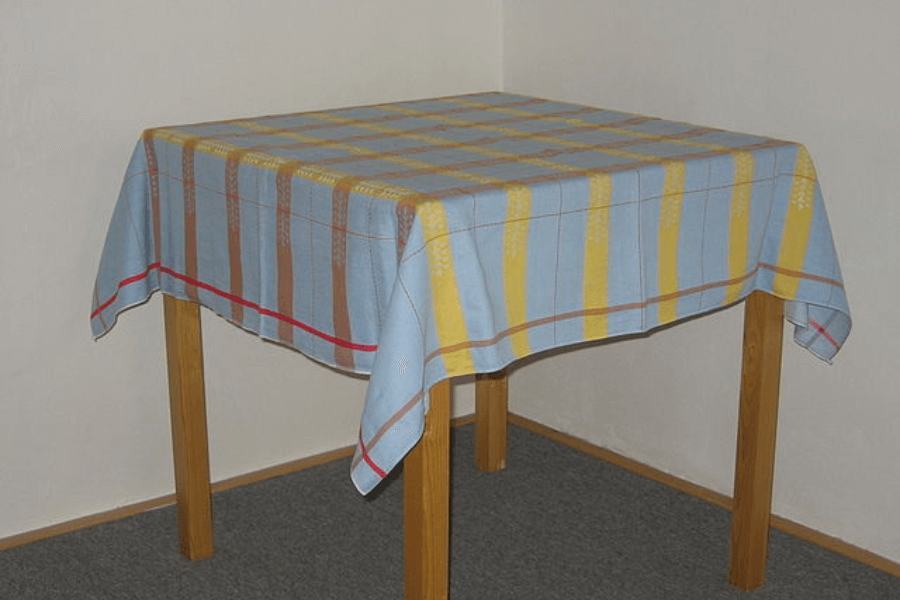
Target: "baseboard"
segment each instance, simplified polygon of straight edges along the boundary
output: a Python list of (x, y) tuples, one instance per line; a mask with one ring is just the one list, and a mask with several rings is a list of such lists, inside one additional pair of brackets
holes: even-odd
[(121, 519), (175, 503), (175, 494), (170, 494), (160, 497), (71, 520), (0, 539), (0, 551), (65, 534)]
[[(132, 516), (148, 511), (175, 504), (175, 493), (124, 506), (0, 539), (0, 551), (80, 530)], [(211, 483), (211, 493), (215, 493), (293, 473), (353, 456), (354, 446), (348, 446), (333, 450)], [(473, 423), (475, 418), (474, 413), (451, 419), (451, 426), (457, 427)]]
[[(733, 498), (692, 483), (606, 449), (524, 417), (510, 413), (507, 420), (513, 424), (600, 459), (728, 510), (732, 510)], [(777, 515), (772, 515), (770, 522), (771, 526), (789, 534), (887, 573), (900, 578), (900, 564), (854, 545)]]
[[(732, 509), (732, 498), (677, 477), (527, 418), (509, 412), (508, 422), (547, 438), (728, 510)], [(0, 539), (0, 551), (87, 528), (174, 504), (175, 494), (160, 497)], [(809, 542), (900, 578), (900, 564), (876, 554), (782, 517), (772, 515), (771, 526)], [(211, 490), (215, 493), (293, 473), (352, 456), (354, 446), (341, 448), (212, 483)], [(451, 419), (451, 425), (455, 427), (471, 424), (475, 419), (474, 414)]]

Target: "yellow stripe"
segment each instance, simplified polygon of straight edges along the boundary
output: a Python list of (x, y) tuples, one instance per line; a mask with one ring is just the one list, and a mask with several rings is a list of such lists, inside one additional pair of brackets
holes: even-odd
[[(340, 150), (347, 153), (398, 165), (410, 169), (416, 169), (468, 181), (485, 184), (496, 184), (505, 181), (496, 177), (483, 175), (472, 172), (456, 170), (439, 166), (432, 163), (401, 156), (395, 156), (359, 146), (326, 140), (312, 136), (265, 126), (253, 121), (235, 121), (234, 124), (250, 130), (295, 140), (304, 143)], [(310, 115), (330, 122), (343, 123), (348, 120), (328, 115)], [(361, 128), (383, 132), (382, 129), (393, 129), (382, 126), (367, 126), (357, 125)]]
[[(733, 156), (735, 167), (735, 171), (731, 202), (729, 233), (729, 279), (736, 280), (746, 273), (748, 268), (748, 245), (749, 239), (750, 205), (755, 167), (755, 162), (752, 152), (735, 152)], [(743, 281), (727, 285), (725, 303), (729, 304), (738, 300), (743, 289)]]
[[(590, 201), (587, 218), (585, 238), (584, 277), (584, 307), (586, 311), (608, 308), (608, 281), (609, 205), (612, 190), (611, 177), (607, 174), (598, 174), (590, 177)], [(608, 334), (608, 318), (606, 312), (594, 315), (586, 315), (584, 321), (584, 335), (587, 340), (606, 338)]]
[[(561, 117), (550, 116), (519, 109), (509, 108), (457, 98), (448, 98), (446, 101), (476, 108), (518, 116), (531, 117), (543, 121), (579, 126), (589, 130), (600, 130), (625, 136), (654, 141), (662, 140), (666, 142), (688, 147), (719, 151), (730, 151), (730, 147), (714, 144), (676, 138), (663, 140), (658, 134), (623, 128), (618, 128), (591, 122), (579, 118)], [(653, 118), (635, 114), (621, 113), (633, 118)], [(694, 125), (684, 124), (692, 127)]]
[[(816, 183), (816, 172), (810, 156), (805, 147), (799, 146), (794, 172), (790, 199), (786, 214), (778, 263), (780, 268), (798, 272), (803, 270), (813, 214)], [(773, 282), (773, 292), (784, 299), (793, 299), (796, 295), (799, 285), (799, 278), (780, 272), (775, 275)]]
[[(369, 157), (410, 168), (485, 184), (502, 183), (506, 180), (467, 171), (455, 170), (400, 156), (391, 156), (359, 146), (330, 141), (296, 132), (289, 132), (266, 126), (251, 120), (234, 120), (232, 124), (256, 131), (289, 138), (297, 141), (340, 150), (355, 155)], [(456, 147), (475, 154), (565, 172), (582, 172), (584, 168), (537, 158), (525, 158), (516, 154), (462, 143), (435, 136), (412, 133), (385, 125), (336, 116), (328, 112), (309, 112), (305, 116), (339, 124), (345, 124), (378, 133), (396, 135), (438, 146)], [(608, 148), (600, 148), (592, 144), (538, 134), (530, 134), (513, 128), (476, 124), (463, 119), (435, 115), (389, 104), (377, 106), (384, 110), (456, 125), (463, 125), (516, 138), (545, 142), (564, 147), (596, 151), (621, 158), (652, 162), (663, 162), (664, 157)], [(212, 155), (224, 157), (236, 150), (243, 150), (241, 163), (276, 171), (292, 159), (259, 152), (249, 152), (236, 145), (216, 140), (204, 140), (197, 143), (197, 150)], [(597, 129), (651, 141), (661, 139), (659, 135), (590, 123), (583, 120), (552, 117), (511, 109), (506, 109), (459, 99), (447, 99), (451, 102), (522, 116)], [(424, 199), (425, 195), (409, 188), (373, 180), (358, 179), (353, 191), (395, 201)], [(350, 173), (332, 168), (306, 164), (297, 166), (294, 172), (295, 176), (332, 186), (339, 180), (347, 178)], [(177, 129), (154, 129), (154, 138), (181, 145), (198, 137)], [(685, 140), (665, 140), (681, 145), (727, 152), (728, 147)]]
[[(680, 223), (685, 175), (685, 165), (680, 162), (671, 162), (666, 164), (664, 189), (660, 204), (660, 216), (658, 240), (658, 276), (659, 294), (663, 296), (676, 293), (679, 289), (678, 278), (678, 252)], [(659, 324), (669, 323), (677, 319), (677, 297), (660, 301), (658, 314)]]
[[(531, 190), (525, 186), (512, 186), (507, 189), (507, 211), (504, 238), (504, 270), (503, 274), (508, 326), (511, 328), (526, 323), (527, 319), (526, 299), (527, 251), (531, 205)], [(530, 354), (529, 334), (527, 329), (511, 334), (510, 339), (516, 357), (522, 357)]]
[[(584, 168), (537, 158), (529, 158), (517, 154), (464, 143), (440, 137), (412, 133), (393, 127), (325, 114), (313, 114), (309, 116), (339, 124), (344, 124), (378, 133), (394, 135), (423, 142), (431, 145), (458, 148), (470, 153), (564, 172), (583, 172)], [(541, 141), (567, 147), (595, 150), (619, 157), (652, 162), (661, 160), (654, 156), (612, 149), (602, 149), (591, 144), (536, 134), (531, 134), (510, 128), (485, 125), (477, 125), (472, 128), (501, 134), (516, 138)], [(454, 118), (434, 116), (409, 109), (387, 105), (379, 108), (389, 111), (425, 118), (444, 123), (462, 126), (472, 126), (472, 121)], [(428, 166), (433, 169), (440, 169), (432, 165)], [(453, 174), (448, 168), (446, 174)]]
[[(251, 120), (239, 120), (231, 123), (252, 131), (286, 138), (307, 144), (336, 149), (350, 154), (374, 159), (408, 168), (447, 176), (466, 181), (484, 184), (503, 184), (505, 179), (442, 167), (431, 163), (402, 156), (393, 156), (359, 146), (326, 140), (292, 131), (288, 131), (266, 126)], [(393, 200), (412, 199), (422, 199), (424, 195), (413, 190), (376, 180), (356, 178), (351, 191)], [(295, 170), (294, 175), (330, 186), (335, 186), (339, 180), (349, 177), (350, 173), (331, 168), (300, 163)], [(291, 159), (258, 152), (244, 152), (241, 158), (241, 163), (274, 170), (285, 164), (290, 163)], [(227, 157), (229, 153), (241, 148), (232, 144), (215, 140), (202, 140), (196, 144), (196, 149), (211, 155)], [(181, 145), (198, 137), (178, 130), (157, 130), (153, 137)], [(354, 121), (325, 114), (309, 114), (317, 118), (336, 123), (354, 123)], [(362, 128), (384, 133), (403, 133), (385, 126), (357, 124)]]
[[(203, 140), (196, 144), (195, 150), (206, 154), (223, 158), (236, 151), (242, 151), (240, 163), (277, 172), (294, 160), (261, 152), (247, 151), (243, 147), (221, 141)], [(425, 194), (406, 187), (371, 179), (355, 181), (353, 191), (392, 201), (418, 201), (428, 198)], [(351, 176), (349, 172), (321, 166), (298, 163), (292, 175), (331, 187), (335, 186), (338, 182)], [(153, 138), (181, 146), (199, 137), (177, 130), (154, 130)]]
[[(435, 145), (458, 147), (472, 153), (564, 172), (583, 172), (583, 168), (536, 158), (524, 158), (515, 154), (461, 143), (439, 137), (411, 133), (384, 125), (340, 117), (329, 112), (308, 112), (304, 116), (340, 124), (345, 124), (375, 132), (397, 135)], [(352, 154), (366, 156), (411, 168), (487, 184), (503, 183), (497, 178), (444, 168), (426, 162), (400, 157), (391, 157), (369, 149), (268, 127), (252, 120), (235, 120), (232, 124), (253, 130), (291, 138), (302, 142), (338, 149)], [(462, 119), (432, 114), (390, 104), (382, 104), (375, 107), (384, 110), (451, 124), (469, 126), (475, 129), (577, 149), (591, 150), (626, 159), (663, 163), (667, 158), (658, 156), (607, 148), (599, 148), (592, 144), (538, 134), (531, 134), (512, 128), (478, 124)], [(456, 98), (445, 98), (446, 101), (466, 106), (583, 127), (588, 130), (597, 129), (649, 141), (660, 140), (660, 135), (591, 123), (582, 119), (553, 117)], [(259, 152), (246, 152), (245, 148), (217, 140), (204, 140), (197, 143), (197, 150), (211, 155), (223, 157), (236, 150), (243, 150), (241, 163), (276, 171), (292, 159)], [(424, 194), (405, 187), (373, 180), (359, 179), (352, 190), (392, 201), (420, 201), (426, 198)], [(310, 165), (298, 165), (293, 175), (330, 186), (351, 174), (334, 168)], [(153, 132), (155, 138), (181, 145), (198, 137), (177, 129), (158, 129)], [(730, 151), (729, 147), (687, 140), (669, 139), (665, 141), (685, 146), (720, 151)]]
[[(511, 127), (473, 123), (464, 119), (435, 115), (397, 106), (386, 105), (378, 107), (387, 111), (396, 112), (451, 125), (458, 125), (520, 139), (537, 141), (564, 147), (600, 152), (621, 158), (657, 162), (665, 159), (654, 155), (602, 147), (584, 142), (527, 132)], [(420, 139), (429, 143), (458, 147), (475, 154), (505, 159), (558, 171), (584, 171), (584, 167), (579, 167), (537, 158), (525, 158), (520, 155), (466, 144), (438, 137), (415, 134), (407, 134), (398, 129), (397, 133), (412, 139)], [(356, 127), (368, 128), (367, 124), (357, 121), (349, 121)], [(655, 140), (660, 136), (647, 134), (632, 137), (644, 137)], [(627, 130), (622, 130), (623, 135), (631, 135)], [(594, 126), (586, 125), (590, 130)]]
[(468, 333), (459, 294), (453, 262), (446, 216), (443, 206), (438, 202), (424, 202), (416, 208), (421, 221), (428, 255), (433, 309), (436, 329), (441, 349), (461, 344), (462, 348), (442, 355), (448, 376), (471, 373), (475, 371), (469, 346), (462, 343), (468, 341)]

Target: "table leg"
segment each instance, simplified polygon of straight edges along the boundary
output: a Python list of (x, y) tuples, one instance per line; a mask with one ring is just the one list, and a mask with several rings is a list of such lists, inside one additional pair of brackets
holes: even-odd
[(201, 330), (198, 304), (163, 295), (173, 450), (177, 505), (182, 553), (191, 560), (207, 558), (213, 554), (213, 533), (211, 509), (210, 484)]
[(425, 431), (422, 438), (404, 460), (405, 530), (405, 600), (446, 600), (448, 596), (449, 578), (449, 428), (450, 380), (443, 380), (430, 389), (430, 408), (427, 414)]
[(754, 291), (746, 301), (743, 341), (743, 358), (739, 412), (729, 584), (747, 591), (760, 587), (765, 582), (765, 575), (774, 469), (776, 429), (782, 355), (783, 323), (783, 301), (766, 293)]
[(507, 420), (508, 398), (507, 374), (505, 369), (496, 372), (476, 375), (476, 409), (475, 432), (475, 462), (478, 469), (485, 472), (495, 472), (505, 469), (507, 453)]

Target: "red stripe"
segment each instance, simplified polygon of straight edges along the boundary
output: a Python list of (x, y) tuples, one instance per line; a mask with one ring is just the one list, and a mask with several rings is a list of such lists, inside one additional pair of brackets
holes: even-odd
[(821, 335), (828, 341), (837, 349), (840, 349), (840, 346), (836, 340), (818, 323), (810, 318), (809, 324)]
[(90, 318), (92, 320), (116, 300), (118, 296), (118, 292), (122, 287), (146, 278), (149, 274), (151, 270), (157, 269), (161, 266), (159, 262), (156, 262), (149, 265), (143, 273), (123, 280), (118, 285), (116, 291), (109, 300), (104, 303), (91, 313)]
[(143, 273), (123, 280), (118, 284), (116, 293), (107, 301), (95, 310), (91, 315), (91, 320), (115, 301), (118, 295), (118, 290), (129, 284), (139, 281), (147, 277), (150, 271), (156, 269), (164, 273), (222, 297), (255, 310), (258, 314), (275, 318), (299, 328), (318, 337), (337, 345), (359, 351), (372, 352), (377, 351), (377, 345), (364, 345), (340, 339), (315, 329), (306, 324), (278, 312), (263, 308), (259, 305), (236, 295), (176, 272), (156, 262), (148, 266)]
[(360, 431), (359, 440), (359, 444), (361, 451), (362, 457), (370, 468), (382, 479), (387, 476), (386, 472), (379, 468), (369, 456), (366, 449), (365, 445), (363, 442), (361, 429)]

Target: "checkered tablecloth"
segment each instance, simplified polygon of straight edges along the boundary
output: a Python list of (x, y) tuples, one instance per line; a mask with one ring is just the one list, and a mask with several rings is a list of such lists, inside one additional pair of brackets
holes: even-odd
[(797, 343), (829, 361), (850, 333), (849, 311), (830, 228), (810, 155), (803, 146), (789, 142), (507, 93), (480, 94), (153, 129), (144, 132), (132, 157), (110, 226), (94, 290), (91, 323), (96, 338), (107, 332), (123, 309), (142, 303), (156, 290), (204, 305), (235, 324), (338, 368), (371, 375), (351, 476), (361, 492), (369, 492), (421, 437), (430, 386), (447, 377), (498, 370), (519, 358), (554, 347), (644, 331), (739, 301), (756, 289), (784, 298)]

